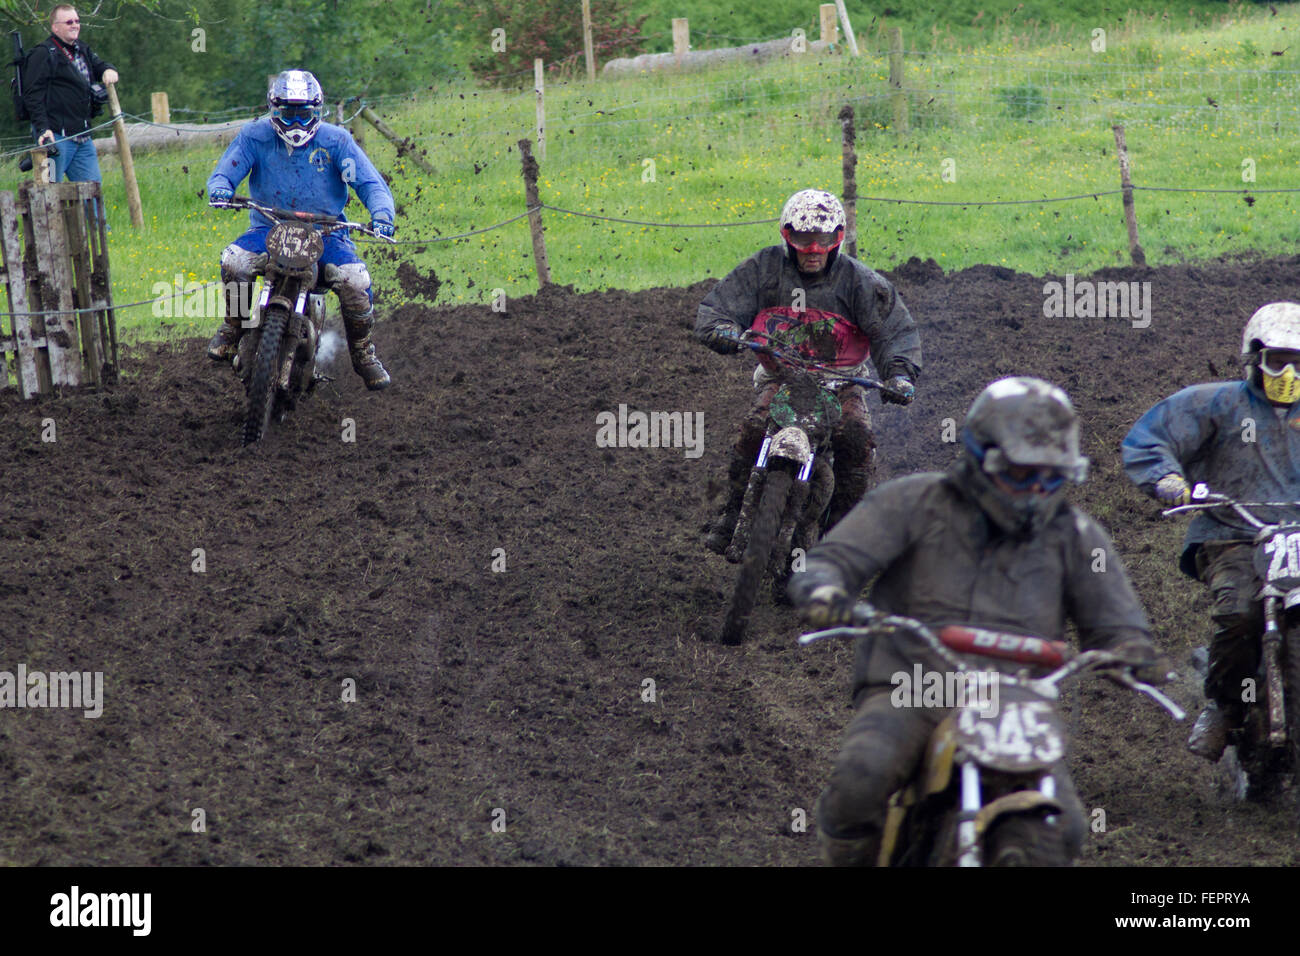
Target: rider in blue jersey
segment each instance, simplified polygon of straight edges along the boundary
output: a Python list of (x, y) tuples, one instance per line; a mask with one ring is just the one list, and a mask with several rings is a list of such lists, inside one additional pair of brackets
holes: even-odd
[[(207, 184), (210, 204), (220, 207), (231, 200), (238, 185), (248, 177), (250, 198), (262, 205), (341, 218), (350, 186), (369, 210), (375, 232), (390, 238), (394, 232), (395, 201), (382, 176), (344, 128), (323, 122), (323, 90), (312, 73), (295, 70), (278, 74), (268, 93), (269, 116), (246, 125), (226, 150)], [(374, 323), (370, 276), (345, 230), (326, 235), (321, 265), (324, 282), (338, 295), (353, 367), (371, 391), (386, 388), (392, 381), (376, 355), (371, 338)], [(226, 297), (226, 317), (207, 348), (210, 359), (228, 361), (236, 353), (249, 296), (248, 284), (266, 268), (265, 239), (273, 223), (261, 213), (252, 210), (250, 228), (223, 251), (220, 268)]]

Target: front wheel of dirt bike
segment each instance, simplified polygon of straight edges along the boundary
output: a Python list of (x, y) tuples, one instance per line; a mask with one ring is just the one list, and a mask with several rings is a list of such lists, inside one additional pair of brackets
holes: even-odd
[(984, 838), (984, 867), (1063, 867), (1069, 864), (1060, 827), (1051, 823), (1045, 817), (1020, 814), (1012, 814), (997, 820)]
[(741, 563), (741, 569), (722, 631), (722, 642), (731, 645), (739, 644), (744, 638), (749, 618), (755, 604), (788, 500), (794, 476), (791, 470), (778, 461), (773, 461), (768, 473), (758, 509), (750, 528), (748, 542)]
[(250, 376), (247, 397), (247, 407), (243, 435), (243, 445), (248, 446), (260, 440), (268, 429), (276, 404), (279, 375), (281, 367), (280, 354), (283, 337), (287, 327), (288, 315), (283, 309), (270, 309), (262, 316), (262, 327), (260, 340)]

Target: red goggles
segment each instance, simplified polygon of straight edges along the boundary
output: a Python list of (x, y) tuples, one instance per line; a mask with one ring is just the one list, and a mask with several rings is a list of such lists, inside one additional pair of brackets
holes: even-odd
[(831, 233), (798, 233), (786, 226), (781, 233), (786, 242), (799, 253), (808, 254), (826, 254), (835, 249), (843, 242), (844, 230), (840, 228)]

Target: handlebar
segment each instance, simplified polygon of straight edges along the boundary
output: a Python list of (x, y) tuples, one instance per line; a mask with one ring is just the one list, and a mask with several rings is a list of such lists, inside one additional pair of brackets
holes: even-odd
[(252, 209), (274, 220), (285, 222), (296, 222), (326, 226), (322, 231), (326, 234), (342, 229), (355, 230), (379, 239), (393, 243), (396, 239), (380, 235), (366, 225), (327, 215), (266, 206), (248, 197), (235, 195), (230, 201), (209, 203), (215, 208)]
[(1257, 530), (1274, 526), (1278, 522), (1266, 522), (1258, 518), (1246, 509), (1255, 508), (1289, 508), (1300, 512), (1300, 501), (1258, 502), (1239, 501), (1228, 495), (1212, 492), (1206, 483), (1198, 483), (1192, 490), (1192, 502), (1188, 504), (1166, 509), (1161, 512), (1163, 517), (1196, 511), (1231, 508), (1249, 524)]
[(874, 379), (852, 376), (834, 368), (785, 351), (773, 345), (755, 341), (749, 336), (758, 336), (772, 343), (772, 337), (753, 330), (748, 330), (739, 337), (725, 336), (741, 346), (756, 352), (769, 355), (783, 363), (809, 371), (815, 371), (865, 388), (883, 390), (887, 387), (884, 383)]
[[(1106, 669), (1110, 672), (1108, 676), (1119, 683), (1150, 698), (1165, 709), (1176, 720), (1182, 721), (1187, 715), (1178, 705), (1152, 685), (1138, 681), (1132, 674), (1131, 663), (1124, 658), (1109, 651), (1089, 650), (1076, 655), (1055, 670), (1041, 678), (1024, 680), (1004, 674), (1000, 679), (1007, 683), (1023, 685), (1043, 697), (1054, 699), (1059, 696), (1058, 684), (1077, 674)], [(972, 670), (965, 660), (951, 651), (931, 629), (916, 619), (898, 615), (885, 615), (863, 601), (853, 607), (853, 624), (804, 634), (798, 638), (799, 644), (805, 646), (821, 639), (856, 638), (894, 630), (904, 630), (918, 636), (946, 663), (958, 672)]]

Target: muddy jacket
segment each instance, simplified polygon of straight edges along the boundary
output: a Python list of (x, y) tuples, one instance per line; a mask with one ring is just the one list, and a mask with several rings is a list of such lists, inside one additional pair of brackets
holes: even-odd
[[(315, 136), (303, 147), (292, 150), (276, 133), (268, 116), (245, 125), (224, 152), (207, 183), (208, 192), (217, 187), (233, 190), (248, 176), (250, 197), (263, 205), (336, 217), (341, 216), (349, 197), (349, 184), (368, 209), (373, 220), (394, 221), (394, 199), (381, 175), (345, 128), (322, 122)], [(273, 223), (255, 209), (251, 213), (252, 226), (268, 226)]]
[[(697, 337), (703, 339), (708, 332), (728, 322), (770, 333), (793, 329), (801, 354), (858, 375), (870, 357), (882, 379), (902, 374), (915, 381), (922, 363), (918, 331), (902, 299), (887, 280), (857, 260), (841, 253), (817, 276), (802, 275), (781, 244), (763, 249), (744, 261), (712, 290), (699, 307), (695, 327)], [(760, 360), (767, 368), (772, 359), (765, 356)]]
[[(966, 625), (1062, 641), (1067, 618), (1076, 625), (1083, 649), (1105, 649), (1133, 639), (1151, 643), (1147, 619), (1110, 538), (1096, 522), (1080, 510), (1063, 504), (1037, 536), (1015, 539), (1000, 532), (961, 488), (959, 464), (947, 473), (923, 473), (892, 480), (872, 491), (807, 555), (805, 572), (792, 574), (788, 593), (798, 605), (817, 587), (831, 583), (854, 595), (875, 577), (869, 601), (880, 610), (915, 618), (931, 627)], [(854, 695), (869, 686), (891, 684), (891, 676), (919, 662), (937, 672), (948, 669), (917, 637), (876, 635), (859, 641), (856, 653)], [(979, 658), (981, 664), (1012, 673), (1024, 665)]]
[[(1170, 473), (1182, 474), (1189, 483), (1205, 482), (1212, 491), (1248, 501), (1300, 500), (1300, 403), (1279, 410), (1271, 404), (1257, 387), (1245, 381), (1193, 385), (1158, 403), (1139, 419), (1122, 442), (1124, 467), (1130, 479), (1150, 495), (1158, 481)], [(1194, 557), (1201, 543), (1211, 540), (1252, 540), (1255, 532), (1234, 513), (1217, 511), (1197, 514), (1188, 526), (1180, 568), (1195, 577)], [(1281, 519), (1286, 512), (1261, 510), (1260, 517)]]

